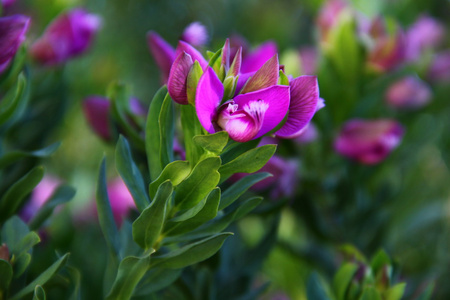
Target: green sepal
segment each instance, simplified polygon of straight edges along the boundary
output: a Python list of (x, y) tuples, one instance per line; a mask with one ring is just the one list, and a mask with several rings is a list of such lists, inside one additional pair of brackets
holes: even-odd
[(220, 176), (218, 170), (221, 164), (221, 159), (217, 156), (215, 157), (209, 157), (199, 162), (194, 168), (189, 176), (175, 188), (176, 193), (174, 198), (174, 202), (177, 210), (182, 210), (189, 209), (195, 206), (215, 188), (219, 182)]
[(170, 180), (173, 186), (177, 186), (179, 184), (189, 175), (191, 171), (191, 167), (189, 161), (174, 161), (166, 166), (157, 179), (152, 182), (149, 186), (149, 192), (151, 199), (155, 196), (158, 188), (165, 180)]
[(161, 184), (152, 202), (133, 223), (132, 228), (133, 238), (136, 243), (147, 252), (152, 251), (161, 233), (165, 220), (167, 205), (173, 192), (173, 187), (170, 181), (168, 180)]
[(203, 70), (198, 61), (196, 60), (190, 70), (187, 77), (186, 87), (187, 97), (189, 104), (195, 106), (196, 89), (201, 76), (203, 75)]
[(234, 77), (233, 76), (229, 76), (225, 78), (223, 82), (224, 90), (223, 99), (222, 97), (222, 102), (226, 101), (233, 98), (236, 90), (238, 78), (238, 76)]
[(141, 212), (150, 204), (150, 200), (148, 195), (146, 191), (146, 185), (142, 176), (136, 164), (133, 159), (130, 147), (127, 140), (122, 136), (120, 136), (116, 147), (115, 156), (116, 168), (121, 177), (126, 185), (133, 198), (137, 208)]
[(289, 80), (285, 73), (281, 70), (279, 72), (278, 85), (290, 86), (289, 85)]
[(222, 48), (215, 52), (214, 54), (210, 59), (210, 60), (208, 65), (213, 68), (213, 69), (218, 76), (219, 80), (222, 81), (223, 81), (225, 74), (225, 72), (223, 68), (221, 72), (222, 60), (222, 51), (223, 49)]

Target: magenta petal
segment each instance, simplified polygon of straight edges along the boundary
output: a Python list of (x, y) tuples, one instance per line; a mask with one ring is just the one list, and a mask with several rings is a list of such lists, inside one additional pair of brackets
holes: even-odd
[(263, 66), (265, 62), (277, 54), (277, 46), (275, 42), (269, 41), (260, 45), (259, 47), (249, 54), (244, 57), (241, 68), (241, 72), (244, 73), (252, 72), (256, 71)]
[(245, 112), (237, 115), (234, 119), (233, 117), (229, 119), (225, 127), (225, 131), (227, 131), (231, 139), (232, 139), (238, 142), (246, 142), (254, 139), (259, 130), (260, 124), (251, 116)]
[(98, 96), (90, 96), (83, 101), (83, 111), (88, 122), (91, 127), (95, 132), (97, 134), (106, 141), (110, 140), (112, 136), (109, 123), (109, 119), (110, 101), (104, 97)]
[(201, 53), (192, 46), (189, 44), (183, 41), (179, 41), (176, 51), (176, 56), (180, 56), (180, 53), (185, 52), (191, 56), (193, 62), (198, 61), (203, 70), (208, 66), (208, 62), (204, 59)]
[(238, 80), (237, 82), (235, 95), (239, 94), (242, 89), (247, 81), (251, 78), (250, 77), (254, 75), (255, 73), (256, 72), (253, 72), (249, 73), (243, 73), (239, 74)]
[(265, 89), (245, 94), (238, 95), (234, 98), (234, 102), (239, 105), (241, 109), (245, 107), (249, 102), (253, 101), (262, 100), (270, 106), (268, 107), (262, 122), (261, 128), (255, 138), (262, 136), (272, 130), (283, 120), (285, 116), (288, 111), (290, 99), (289, 90), (288, 86), (275, 85)]
[(13, 15), (15, 16), (3, 17), (0, 18), (0, 73), (9, 65), (9, 63), (12, 59), (16, 53), (20, 45), (25, 39), (25, 34), (28, 28), (30, 18), (20, 15)]
[(162, 73), (163, 81), (165, 83), (167, 82), (172, 64), (176, 57), (175, 53), (175, 49), (156, 33), (150, 30), (147, 34), (147, 40), (149, 48), (158, 66)]
[(168, 92), (172, 99), (176, 102), (180, 104), (188, 104), (187, 94), (186, 89), (186, 84), (188, 75), (190, 70), (193, 65), (193, 61), (190, 55), (182, 51), (178, 56), (174, 62), (170, 71), (168, 82)]
[(217, 110), (224, 93), (224, 88), (214, 71), (211, 67), (208, 67), (205, 72), (200, 79), (197, 87), (196, 98), (196, 102), (195, 104), (197, 115), (201, 124), (209, 133), (213, 133), (216, 131), (212, 122), (212, 120), (216, 118)]
[(300, 77), (293, 79), (290, 83), (291, 102), (289, 106), (289, 114), (285, 124), (276, 132), (277, 136), (285, 138), (293, 138), (301, 134), (302, 130), (311, 120), (318, 107), (319, 96), (319, 92), (317, 78), (316, 76), (300, 76)]

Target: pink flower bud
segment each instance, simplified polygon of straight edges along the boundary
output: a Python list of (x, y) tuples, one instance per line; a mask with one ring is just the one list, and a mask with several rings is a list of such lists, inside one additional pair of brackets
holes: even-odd
[(396, 82), (390, 86), (386, 93), (385, 97), (388, 104), (389, 105), (395, 108), (402, 109), (416, 109), (422, 107), (428, 103), (431, 99), (431, 90), (427, 84), (418, 78), (413, 76), (409, 76), (401, 79)]
[(386, 158), (390, 153), (394, 149), (398, 146), (403, 136), (404, 131), (401, 125), (397, 122), (393, 120), (382, 119), (378, 120), (368, 120), (354, 119), (345, 123), (334, 144), (335, 150), (340, 154), (364, 164), (375, 164), (380, 162)]
[(108, 141), (112, 139), (112, 136), (109, 119), (110, 101), (107, 99), (100, 96), (92, 96), (85, 99), (83, 103), (83, 111), (87, 120), (94, 132), (104, 140)]

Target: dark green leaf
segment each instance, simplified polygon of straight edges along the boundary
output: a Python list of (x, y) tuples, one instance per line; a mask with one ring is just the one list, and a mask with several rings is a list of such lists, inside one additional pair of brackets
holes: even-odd
[(58, 205), (63, 204), (67, 202), (73, 198), (76, 192), (74, 188), (66, 185), (62, 185), (57, 188), (48, 201), (41, 207), (37, 213), (30, 222), (29, 226), (31, 230), (37, 230), (45, 221), (49, 217), (50, 217), (54, 210)]
[(70, 300), (81, 300), (80, 286), (81, 276), (80, 271), (73, 267), (67, 266), (66, 265), (66, 269), (69, 275), (69, 279), (73, 290), (69, 299)]
[(132, 157), (131, 151), (128, 143), (126, 139), (122, 136), (120, 136), (116, 147), (116, 168), (127, 187), (133, 198), (137, 208), (141, 212), (149, 205), (150, 201), (146, 191), (146, 185), (142, 176)]
[(133, 239), (137, 244), (147, 251), (151, 250), (158, 239), (162, 230), (165, 220), (167, 204), (170, 199), (173, 192), (173, 187), (170, 181), (168, 180), (161, 184), (150, 206), (145, 209), (132, 225)]
[(27, 100), (25, 96), (25, 92), (27, 83), (27, 81), (24, 75), (20, 74), (17, 80), (16, 88), (10, 90), (3, 98), (0, 104), (0, 125), (2, 125), (6, 122), (11, 119), (11, 118), (21, 105)]
[(326, 289), (320, 279), (318, 274), (314, 271), (309, 277), (307, 284), (307, 299), (314, 300), (330, 300), (330, 299), (326, 293)]
[(107, 191), (106, 180), (106, 163), (104, 158), (100, 167), (96, 193), (96, 200), (99, 222), (104, 236), (109, 249), (113, 255), (114, 258), (118, 258), (120, 246), (119, 240), (119, 236), (116, 224), (113, 215)]
[(36, 285), (43, 285), (56, 274), (59, 270), (59, 269), (65, 265), (68, 258), (69, 254), (66, 254), (60, 258), (41, 274), (29, 284), (12, 297), (11, 296), (11, 300), (13, 300), (20, 299), (29, 294), (33, 292)]
[(18, 254), (21, 242), (30, 232), (28, 227), (19, 217), (15, 215), (6, 221), (3, 226), (1, 232), (2, 242), (7, 245), (10, 253)]
[(22, 254), (27, 252), (35, 245), (40, 242), (40, 238), (38, 234), (36, 232), (32, 231), (27, 234), (19, 243), (15, 245), (15, 247), (10, 249), (12, 253), (19, 257)]
[(106, 299), (130, 299), (132, 295), (135, 288), (148, 269), (150, 264), (150, 255), (142, 258), (130, 256), (122, 260), (119, 266), (116, 278), (112, 287)]
[(0, 295), (6, 295), (8, 290), (9, 290), (9, 286), (12, 279), (13, 274), (13, 270), (12, 267), (9, 262), (6, 261), (2, 259), (0, 259)]
[(135, 290), (134, 296), (147, 296), (152, 293), (156, 292), (170, 285), (181, 275), (182, 269), (173, 269), (155, 268), (148, 271), (138, 285)]
[(37, 185), (43, 177), (44, 173), (44, 167), (35, 167), (16, 182), (9, 188), (3, 196), (0, 201), (0, 220), (4, 220), (8, 218), (15, 213), (21, 206), (24, 201), (28, 195)]
[(219, 169), (221, 161), (219, 157), (209, 157), (199, 162), (194, 168), (188, 177), (176, 187), (176, 192), (174, 200), (176, 207), (181, 210), (191, 208), (198, 204), (202, 199), (208, 195), (210, 191), (216, 187), (220, 179), (220, 175), (217, 170)]
[(256, 148), (260, 141), (260, 139), (256, 139), (245, 143), (241, 143), (231, 140), (230, 139), (228, 144), (223, 151), (224, 152), (220, 155), (223, 163), (224, 165), (233, 160), (240, 155), (252, 149)]
[(166, 165), (173, 161), (173, 151), (174, 129), (174, 122), (173, 101), (169, 95), (167, 94), (161, 107), (161, 111), (159, 117), (160, 143), (160, 147), (159, 152), (160, 154), (161, 168), (164, 169)]
[(339, 269), (333, 280), (333, 289), (337, 298), (337, 300), (345, 300), (345, 295), (348, 287), (356, 272), (358, 268), (357, 264), (351, 263), (346, 263)]
[(189, 162), (185, 161), (174, 161), (166, 166), (157, 179), (150, 184), (149, 189), (149, 193), (151, 198), (155, 196), (157, 190), (161, 183), (167, 180), (171, 181), (173, 186), (176, 186), (182, 182), (191, 172), (191, 168)]
[(226, 232), (211, 236), (202, 240), (185, 246), (179, 249), (160, 256), (154, 257), (152, 264), (152, 268), (157, 266), (160, 267), (172, 269), (184, 268), (185, 267), (197, 263), (206, 259), (210, 257), (216, 253), (221, 247), (227, 237), (229, 237), (233, 233)]
[(41, 285), (36, 285), (35, 289), (34, 290), (33, 300), (45, 300), (46, 298), (45, 290), (43, 289)]
[(16, 258), (14, 266), (14, 278), (18, 278), (25, 272), (31, 261), (31, 255), (28, 253), (22, 253), (21, 255)]
[(0, 169), (2, 169), (11, 164), (23, 158), (28, 157), (46, 157), (54, 153), (61, 143), (57, 142), (45, 148), (34, 151), (29, 152), (23, 151), (16, 151), (7, 153), (3, 155), (0, 159)]
[(211, 135), (198, 135), (193, 137), (193, 141), (198, 145), (208, 151), (211, 152), (216, 155), (219, 155), (227, 144), (228, 140), (228, 133), (225, 131), (220, 131), (216, 133)]
[(196, 144), (193, 140), (194, 136), (201, 135), (205, 134), (205, 131), (198, 120), (198, 118), (195, 109), (192, 105), (181, 105), (180, 108), (181, 118), (181, 122), (184, 138), (185, 147), (186, 155), (186, 160), (190, 162), (192, 166), (196, 165), (199, 160), (204, 152), (203, 148)]
[(391, 261), (389, 257), (385, 251), (381, 249), (381, 250), (378, 251), (372, 259), (370, 265), (373, 273), (376, 274), (385, 266), (389, 266), (391, 263)]
[(232, 175), (236, 173), (252, 173), (257, 171), (262, 168), (273, 155), (276, 150), (276, 145), (264, 145), (264, 146), (252, 149), (240, 155), (236, 158), (220, 167), (219, 171), (221, 178), (222, 182), (228, 178)]

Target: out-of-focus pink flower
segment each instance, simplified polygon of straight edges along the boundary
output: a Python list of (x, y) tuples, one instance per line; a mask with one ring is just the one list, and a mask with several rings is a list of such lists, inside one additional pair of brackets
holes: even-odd
[(8, 7), (14, 4), (16, 0), (1, 0), (1, 2), (0, 0), (1, 4), (3, 7), (4, 8)]
[(304, 128), (304, 129), (302, 133), (297, 137), (293, 140), (296, 142), (300, 144), (307, 144), (317, 140), (319, 133), (318, 135), (318, 131), (315, 125), (311, 122)]
[(155, 61), (161, 72), (161, 80), (163, 84), (166, 84), (168, 80), (171, 67), (176, 57), (175, 49), (168, 43), (159, 35), (153, 31), (149, 31), (147, 34), (147, 40), (148, 46), (153, 57)]
[(89, 13), (82, 9), (74, 9), (58, 16), (47, 28), (43, 34), (31, 47), (30, 52), (33, 58), (42, 64), (51, 65), (60, 64), (65, 62), (71, 58), (81, 54), (90, 46), (95, 36), (101, 25), (101, 20), (99, 16)]
[(432, 94), (429, 86), (424, 82), (418, 78), (414, 76), (408, 76), (399, 80), (390, 86), (386, 93), (385, 97), (388, 104), (389, 105), (395, 108), (402, 109), (416, 109), (422, 107), (428, 103), (431, 99)]
[(427, 15), (423, 15), (409, 28), (406, 34), (407, 43), (406, 54), (408, 60), (413, 61), (419, 59), (421, 54), (428, 48), (434, 48), (438, 46), (442, 41), (445, 36), (445, 30), (442, 24), (433, 18)]
[(20, 213), (21, 218), (27, 222), (32, 219), (39, 209), (49, 200), (51, 196), (59, 185), (61, 184), (61, 180), (50, 175), (46, 175), (34, 189), (31, 194), (29, 202), (25, 205)]
[(90, 96), (83, 101), (83, 111), (87, 120), (91, 127), (97, 135), (106, 141), (111, 140), (112, 136), (109, 119), (109, 113), (111, 104), (109, 100), (103, 97), (99, 96)]
[(116, 178), (108, 183), (107, 188), (109, 198), (113, 215), (116, 223), (119, 227), (127, 216), (131, 210), (136, 208), (134, 201), (128, 189), (124, 183), (121, 178)]
[(301, 74), (306, 75), (315, 75), (316, 73), (318, 56), (316, 48), (312, 47), (302, 47), (304, 48), (300, 48), (299, 52), (301, 64)]
[(442, 52), (435, 55), (430, 67), (428, 77), (429, 75), (430, 80), (442, 82), (449, 82), (450, 80), (450, 51), (444, 51), (446, 52)]
[(195, 47), (201, 47), (205, 45), (208, 41), (208, 32), (205, 26), (199, 22), (193, 22), (186, 27), (180, 39), (190, 44)]
[(29, 25), (30, 18), (22, 15), (12, 15), (14, 16), (2, 17), (0, 19), (0, 74), (7, 68), (14, 57), (19, 47), (25, 39), (25, 35)]
[(348, 7), (348, 3), (343, 0), (328, 0), (322, 7), (320, 11), (316, 22), (318, 26), (320, 37), (321, 42), (327, 42), (329, 36), (330, 30), (337, 25), (339, 18), (340, 14)]
[(334, 144), (335, 150), (340, 154), (364, 164), (375, 164), (380, 162), (386, 158), (399, 144), (403, 136), (404, 131), (401, 125), (397, 121), (385, 119), (375, 120), (365, 120), (355, 119), (345, 123)]

